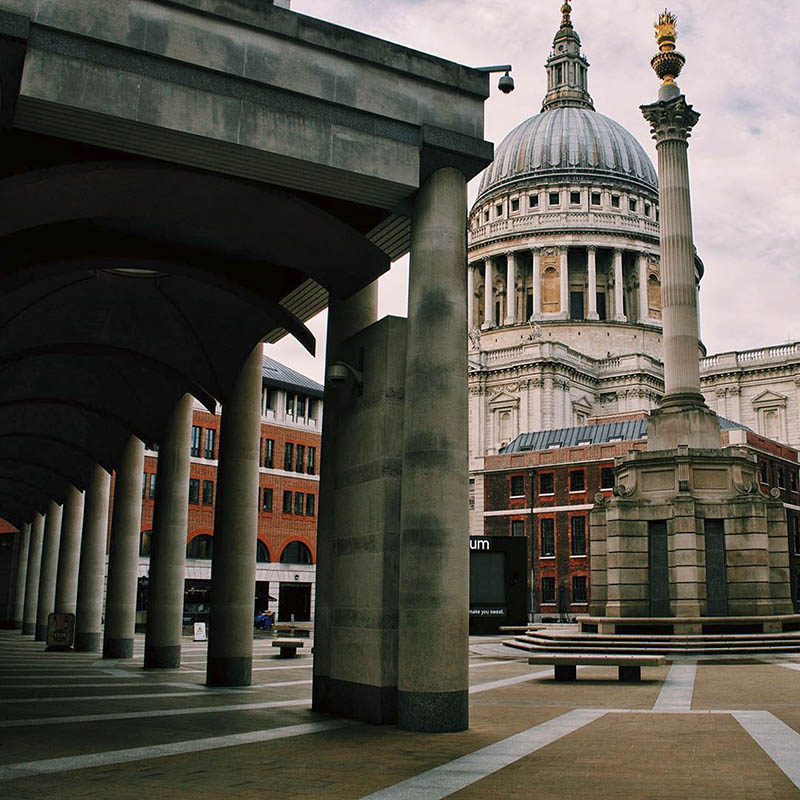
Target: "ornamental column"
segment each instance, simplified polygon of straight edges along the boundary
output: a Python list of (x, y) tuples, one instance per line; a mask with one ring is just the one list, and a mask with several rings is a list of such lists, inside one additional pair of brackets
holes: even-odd
[(505, 325), (512, 325), (516, 323), (516, 265), (515, 254), (510, 251), (507, 255), (506, 299), (507, 303), (506, 312)]
[(532, 248), (532, 295), (533, 319), (539, 319), (541, 315), (541, 250), (538, 248)]
[(624, 312), (624, 298), (623, 267), (623, 253), (621, 249), (615, 249), (613, 254), (614, 262), (614, 287), (615, 307), (614, 320), (622, 322), (628, 321)]
[[(466, 320), (463, 314), (466, 206), (466, 182), (463, 173), (453, 168), (442, 168), (427, 178), (416, 195), (412, 218), (409, 293), (399, 568), (398, 681), (398, 725), (404, 729), (441, 732), (468, 728), (468, 635), (469, 553), (464, 536), (469, 529), (468, 494), (468, 388), (464, 373), (466, 358)], [(436, 376), (435, 389), (431, 386), (431, 376)]]
[(102, 618), (106, 546), (108, 535), (108, 521), (110, 490), (110, 474), (98, 464), (94, 464), (85, 497), (76, 607), (75, 651), (98, 652), (102, 641)]
[(561, 316), (564, 320), (570, 318), (569, 300), (568, 253), (569, 252), (567, 246), (560, 249), (560, 306)]
[(30, 543), (28, 552), (27, 573), (26, 577), (22, 632), (23, 635), (34, 635), (36, 628), (38, 597), (45, 517), (40, 513), (36, 513), (31, 524)]
[(78, 587), (78, 579), (81, 545), (81, 538), (84, 509), (84, 493), (71, 484), (67, 490), (64, 506), (61, 533), (54, 610), (58, 613), (75, 613)]
[(185, 562), (188, 520), (188, 500), (193, 397), (184, 393), (170, 416), (159, 449), (151, 546), (144, 662), (144, 668), (176, 668), (180, 666), (185, 573)]
[(131, 436), (126, 445), (116, 477), (110, 538), (103, 650), (103, 658), (133, 658), (139, 550), (141, 527), (142, 490), (144, 459), (144, 443), (135, 436)]
[(596, 267), (596, 247), (590, 245), (587, 249), (588, 292), (588, 311), (587, 320), (599, 320), (599, 316), (597, 310), (597, 290)]
[[(260, 341), (246, 360), (222, 409), (211, 582), (212, 597), (207, 662), (206, 683), (211, 686), (246, 686), (252, 683), (253, 630), (258, 519), (259, 441), (261, 425), (260, 405), (263, 371), (263, 348)], [(459, 312), (466, 323), (463, 312), (463, 296)], [(464, 278), (463, 259), (460, 272)]]
[(468, 331), (472, 331), (475, 326), (474, 323), (474, 289), (475, 267), (475, 263), (469, 263), (467, 271), (467, 309)]
[(36, 620), (35, 641), (46, 641), (47, 635), (47, 623), (49, 615), (54, 611), (59, 547), (60, 543), (63, 506), (51, 500), (48, 507), (43, 541)]
[(645, 252), (638, 253), (638, 271), (639, 293), (639, 321), (645, 323), (649, 321), (649, 305), (647, 277), (648, 258)]
[(15, 574), (15, 584), (14, 599), (13, 620), (14, 628), (18, 630), (22, 629), (23, 624), (24, 602), (27, 571), (27, 565), (30, 542), (31, 527), (31, 523), (25, 523), (20, 531), (20, 535)]
[(493, 279), (493, 262), (492, 257), (486, 257), (485, 262), (484, 299), (484, 322), (482, 326), (484, 330), (492, 328), (495, 324), (494, 317), (494, 302)]

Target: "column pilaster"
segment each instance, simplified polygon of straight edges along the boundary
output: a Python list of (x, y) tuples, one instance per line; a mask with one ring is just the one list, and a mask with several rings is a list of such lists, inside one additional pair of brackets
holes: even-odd
[(481, 327), (485, 330), (495, 327), (494, 312), (493, 264), (493, 258), (488, 256), (485, 261), (484, 298), (484, 321)]
[(596, 247), (590, 245), (587, 250), (588, 293), (588, 309), (587, 320), (599, 320), (599, 315), (597, 311), (597, 290), (596, 267)]
[(560, 318), (565, 319), (570, 319), (569, 298), (569, 260), (568, 258), (569, 250), (566, 246), (560, 249)]
[(35, 637), (36, 641), (46, 641), (47, 635), (47, 623), (49, 615), (55, 610), (55, 597), (63, 507), (54, 501), (50, 501), (47, 515), (43, 542), (36, 621), (36, 628)]
[(504, 322), (505, 325), (512, 325), (516, 324), (516, 260), (514, 252), (507, 252), (507, 259), (506, 290), (506, 316)]
[(646, 252), (640, 252), (638, 255), (638, 271), (639, 293), (639, 322), (646, 323), (650, 322), (648, 288), (647, 281), (648, 257)]
[(23, 524), (20, 535), (15, 574), (15, 582), (13, 620), (14, 628), (22, 631), (24, 608), (25, 592), (27, 573), (27, 566), (31, 533), (31, 522)]
[(621, 249), (615, 249), (613, 254), (614, 264), (614, 295), (615, 299), (614, 320), (621, 322), (628, 321), (624, 312), (624, 287), (623, 264), (623, 253)]
[(36, 630), (37, 610), (43, 540), (45, 524), (45, 515), (36, 512), (31, 525), (31, 535), (28, 556), (23, 615), (22, 635), (34, 635)]
[(541, 318), (541, 252), (540, 248), (532, 248), (532, 294), (533, 317), (536, 321)]
[(74, 614), (76, 610), (83, 516), (84, 512), (84, 493), (73, 486), (69, 486), (65, 500), (61, 531), (54, 610), (58, 613), (69, 613)]
[(475, 293), (474, 289), (475, 265), (474, 263), (469, 263), (467, 271), (467, 309), (468, 331), (472, 331), (475, 326), (474, 321), (474, 305)]

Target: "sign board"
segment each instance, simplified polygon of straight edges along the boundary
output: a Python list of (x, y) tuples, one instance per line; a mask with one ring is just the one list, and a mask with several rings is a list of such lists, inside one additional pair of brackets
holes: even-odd
[(73, 645), (75, 629), (75, 615), (70, 613), (51, 613), (48, 617), (46, 645), (47, 649), (70, 649)]
[(193, 641), (207, 641), (206, 622), (195, 622), (193, 628)]
[(504, 617), (507, 613), (505, 607), (485, 608), (476, 608), (470, 607), (469, 612), (469, 617)]

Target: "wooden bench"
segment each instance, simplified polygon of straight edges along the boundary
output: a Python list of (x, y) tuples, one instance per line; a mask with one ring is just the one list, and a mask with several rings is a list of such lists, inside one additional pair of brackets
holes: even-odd
[(615, 666), (619, 668), (618, 677), (621, 682), (637, 682), (641, 680), (641, 667), (646, 666), (656, 667), (664, 665), (666, 660), (663, 656), (647, 655), (624, 655), (542, 654), (529, 657), (528, 661), (529, 665), (553, 664), (554, 668), (554, 680), (559, 681), (575, 681), (577, 677), (577, 666)]
[(272, 642), (272, 647), (280, 647), (279, 658), (294, 658), (297, 654), (297, 650), (304, 647), (306, 640), (297, 638), (275, 638)]

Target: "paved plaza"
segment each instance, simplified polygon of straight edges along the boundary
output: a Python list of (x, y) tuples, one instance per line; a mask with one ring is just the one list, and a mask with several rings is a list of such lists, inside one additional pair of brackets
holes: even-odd
[(614, 668), (580, 668), (577, 683), (554, 683), (551, 669), (533, 668), (494, 638), (470, 639), (471, 729), (457, 734), (423, 734), (329, 718), (311, 713), (311, 656), (281, 661), (267, 638), (255, 641), (254, 685), (246, 689), (205, 688), (205, 644), (186, 641), (180, 670), (142, 671), (143, 638), (137, 636), (135, 658), (130, 662), (102, 661), (88, 654), (44, 652), (43, 645), (12, 631), (0, 632), (0, 795), (7, 800), (51, 796), (62, 798), (366, 798), (378, 800), (508, 797), (567, 798), (800, 798), (800, 658), (684, 661), (644, 670), (641, 684), (619, 684)]

